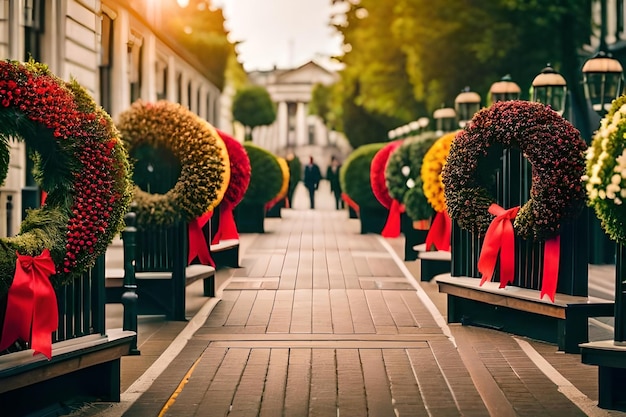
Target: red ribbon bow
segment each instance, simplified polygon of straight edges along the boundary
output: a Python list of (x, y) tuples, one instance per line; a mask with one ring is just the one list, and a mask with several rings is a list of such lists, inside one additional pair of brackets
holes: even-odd
[(235, 239), (239, 239), (239, 235), (237, 229), (234, 217), (233, 209), (230, 205), (227, 207), (220, 207), (219, 214), (219, 224), (218, 229), (214, 237), (213, 236), (212, 244), (217, 244), (222, 240)]
[(207, 240), (202, 230), (202, 229), (210, 219), (212, 215), (212, 210), (191, 221), (188, 226), (189, 253), (188, 254), (188, 265), (197, 257), (203, 265), (210, 265), (215, 267), (215, 263), (210, 255)]
[(16, 269), (13, 282), (8, 292), (6, 313), (0, 343), (0, 351), (4, 350), (19, 339), (29, 342), (34, 354), (41, 353), (51, 360), (51, 333), (58, 328), (58, 309), (56, 295), (49, 279), (55, 272), (55, 266), (48, 249), (44, 249), (42, 253), (35, 257), (17, 254)]
[(392, 238), (399, 237), (401, 230), (401, 215), (405, 210), (403, 205), (396, 199), (392, 199), (386, 223), (381, 233), (382, 237)]
[(496, 216), (488, 228), (485, 236), (478, 263), (478, 269), (482, 276), (480, 285), (487, 281), (492, 279), (499, 253), (500, 257), (500, 288), (504, 288), (509, 283), (513, 281), (515, 272), (515, 241), (514, 230), (512, 222), (515, 218), (520, 208), (519, 206), (506, 210), (494, 203), (489, 208), (489, 212)]
[(359, 206), (355, 201), (350, 198), (348, 194), (344, 193), (343, 192), (341, 196), (345, 203), (351, 208), (358, 214), (359, 212)]
[(428, 251), (433, 247), (437, 250), (446, 251), (450, 251), (452, 222), (446, 210), (436, 213), (429, 231), (425, 239), (426, 249)]
[(540, 294), (540, 298), (547, 294), (553, 303), (554, 301), (558, 282), (558, 278), (560, 261), (560, 236), (558, 235), (545, 241), (544, 250), (543, 268), (542, 285)]

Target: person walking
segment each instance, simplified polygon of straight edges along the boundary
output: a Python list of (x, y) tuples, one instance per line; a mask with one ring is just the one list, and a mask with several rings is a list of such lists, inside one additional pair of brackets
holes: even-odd
[(314, 161), (313, 157), (310, 155), (309, 162), (305, 167), (304, 174), (304, 184), (309, 191), (310, 203), (310, 208), (313, 209), (315, 208), (315, 192), (318, 188), (321, 177), (321, 172), (318, 165)]
[(331, 162), (327, 169), (326, 174), (326, 178), (330, 184), (331, 193), (333, 193), (335, 198), (336, 209), (340, 209), (344, 207), (343, 205), (343, 201), (341, 197), (342, 192), (339, 178), (339, 174), (341, 165), (335, 156), (331, 156)]

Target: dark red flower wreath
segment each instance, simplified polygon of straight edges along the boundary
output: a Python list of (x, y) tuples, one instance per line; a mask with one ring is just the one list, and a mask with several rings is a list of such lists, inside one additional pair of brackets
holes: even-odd
[[(585, 160), (584, 153), (587, 147), (580, 134), (569, 122), (549, 107), (539, 103), (515, 100), (496, 103), (476, 113), (470, 123), (455, 137), (442, 173), (447, 210), (451, 218), (457, 221), (460, 227), (485, 237), (477, 267), (482, 276), (481, 284), (492, 278), (499, 257), (501, 288), (513, 281), (515, 273), (514, 238), (515, 234), (526, 239), (545, 240), (541, 296), (546, 294), (554, 301), (558, 278), (560, 242), (559, 233), (562, 221), (578, 214), (584, 205), (585, 195), (582, 178), (585, 171)], [(521, 206), (504, 208), (497, 205), (489, 192), (492, 166), (488, 161), (490, 148), (495, 145), (505, 148), (517, 148), (532, 165), (532, 182), (528, 201)], [(493, 156), (502, 155), (499, 149)]]
[(240, 203), (244, 196), (250, 182), (251, 174), (251, 167), (249, 157), (243, 145), (231, 136), (222, 131), (218, 130), (218, 133), (223, 140), (226, 146), (230, 161), (231, 174), (229, 183), (223, 198), (219, 206), (220, 208), (219, 228), (214, 238), (213, 243), (217, 243), (221, 240), (234, 239), (238, 239), (238, 234), (233, 214), (233, 209)]
[(442, 178), (448, 213), (462, 228), (483, 236), (494, 217), (488, 210), (495, 199), (487, 190), (489, 184), (484, 183), (491, 176), (486, 171), (492, 168), (481, 165), (491, 147), (498, 144), (506, 148), (518, 148), (532, 166), (532, 183), (529, 199), (520, 209), (514, 221), (515, 232), (523, 238), (540, 240), (558, 235), (562, 219), (574, 217), (584, 205), (585, 195), (582, 177), (585, 172), (584, 151), (588, 148), (575, 127), (552, 109), (539, 103), (524, 101), (506, 101), (497, 103), (478, 112), (466, 128), (457, 135), (451, 146), (447, 161), (442, 170)]

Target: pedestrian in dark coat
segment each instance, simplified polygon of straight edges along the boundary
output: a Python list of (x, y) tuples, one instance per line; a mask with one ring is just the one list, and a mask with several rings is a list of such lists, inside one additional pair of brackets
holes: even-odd
[(310, 203), (310, 208), (313, 209), (315, 208), (315, 192), (318, 188), (321, 178), (321, 172), (319, 167), (314, 161), (312, 155), (309, 159), (309, 163), (305, 166), (304, 173), (304, 184), (309, 191)]

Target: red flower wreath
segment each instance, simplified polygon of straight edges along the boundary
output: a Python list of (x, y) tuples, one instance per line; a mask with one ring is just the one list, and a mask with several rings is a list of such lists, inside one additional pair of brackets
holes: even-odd
[(403, 143), (403, 140), (397, 140), (386, 145), (374, 155), (371, 163), (370, 172), (370, 181), (373, 193), (377, 200), (386, 208), (390, 210), (388, 216), (385, 226), (381, 232), (382, 237), (398, 237), (401, 231), (400, 218), (401, 214), (404, 210), (401, 203), (390, 195), (385, 178), (386, 167), (388, 163), (390, 155)]
[[(0, 66), (0, 135), (6, 148), (8, 137), (22, 139), (34, 152), (35, 167), (33, 175), (47, 194), (45, 206), (28, 212), (17, 236), (1, 239), (0, 272), (0, 297), (6, 293), (15, 269), (16, 253), (38, 256), (45, 249), (49, 249), (55, 264), (53, 283), (59, 285), (68, 282), (94, 264), (97, 257), (104, 253), (115, 235), (123, 228), (123, 216), (127, 211), (131, 197), (131, 186), (127, 153), (108, 114), (95, 104), (87, 92), (75, 82), (67, 83), (51, 74), (45, 64), (2, 61)], [(9, 165), (1, 164), (0, 179), (5, 180)]]
[(28, 211), (17, 236), (0, 239), (0, 297), (7, 295), (6, 313), (0, 341), (0, 352), (19, 339), (30, 341), (33, 350), (51, 358), (51, 341), (49, 336), (58, 326), (57, 302), (53, 288), (69, 282), (95, 264), (96, 259), (105, 252), (112, 239), (123, 228), (123, 217), (130, 203), (131, 192), (128, 157), (110, 118), (76, 82), (66, 83), (50, 73), (45, 65), (33, 62), (23, 63), (3, 60), (0, 64), (0, 134), (3, 159), (0, 163), (0, 179), (5, 180), (8, 170), (8, 139), (13, 138), (23, 140), (32, 151), (34, 166), (33, 175), (47, 195), (44, 206)]
[(220, 211), (219, 228), (217, 234), (215, 235), (213, 243), (217, 243), (221, 240), (234, 239), (238, 239), (238, 235), (236, 226), (233, 215), (233, 209), (240, 203), (244, 196), (250, 182), (251, 174), (251, 169), (250, 160), (246, 151), (242, 144), (231, 136), (222, 131), (216, 130), (224, 142), (229, 156), (231, 173), (230, 180), (228, 187), (220, 204)]

